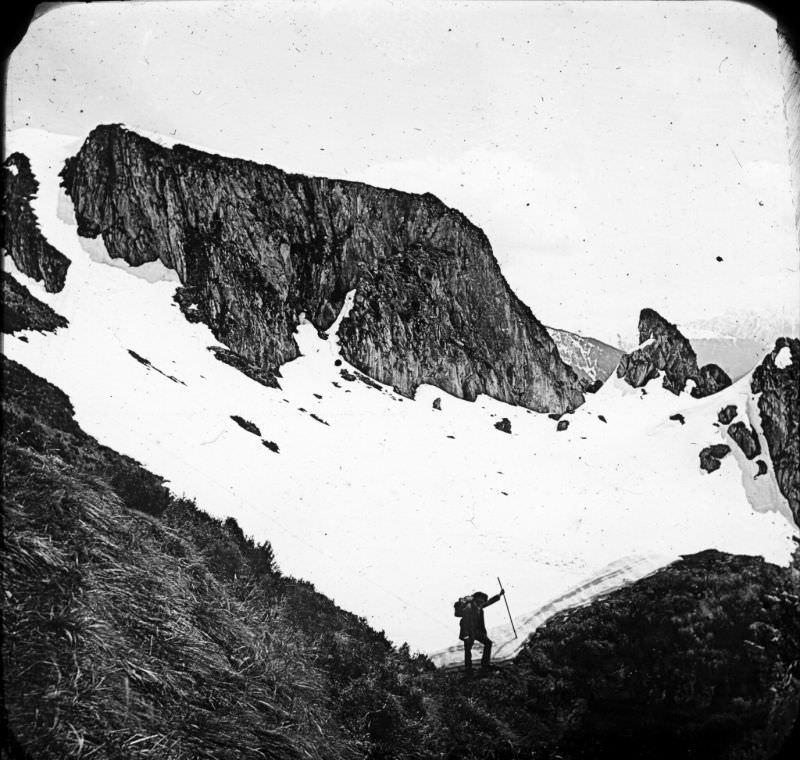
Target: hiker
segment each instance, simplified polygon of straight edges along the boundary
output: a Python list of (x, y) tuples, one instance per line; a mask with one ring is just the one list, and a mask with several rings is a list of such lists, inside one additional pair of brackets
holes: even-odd
[(488, 638), (485, 625), (483, 609), (495, 603), (506, 593), (501, 589), (500, 593), (490, 598), (484, 592), (478, 591), (467, 597), (462, 598), (455, 606), (455, 615), (461, 617), (459, 638), (464, 641), (465, 670), (467, 675), (472, 674), (472, 660), (471, 651), (475, 640), (483, 644), (483, 653), (480, 667), (485, 670), (490, 668), (492, 641)]

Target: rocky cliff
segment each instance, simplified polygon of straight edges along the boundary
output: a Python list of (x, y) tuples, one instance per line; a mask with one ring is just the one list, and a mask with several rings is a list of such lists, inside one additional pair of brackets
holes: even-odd
[(796, 522), (800, 526), (800, 339), (781, 337), (776, 341), (774, 350), (764, 358), (761, 364), (754, 370), (751, 385), (753, 393), (760, 394), (758, 401), (763, 433), (766, 440), (779, 488), (788, 501)]
[(420, 383), (431, 383), (468, 400), (481, 393), (537, 410), (562, 411), (578, 406), (583, 399), (575, 373), (563, 362), (545, 329), (506, 284), (484, 232), (430, 194), (416, 195), (350, 182), (288, 174), (274, 167), (212, 155), (180, 145), (168, 149), (118, 125), (96, 127), (62, 173), (65, 189), (73, 201), (80, 235), (101, 236), (110, 255), (135, 265), (157, 259), (177, 271), (183, 285), (179, 298), (185, 312), (207, 323), (217, 337), (258, 368), (274, 370), (299, 354), (292, 335), (302, 312), (322, 331), (332, 324), (349, 290), (356, 289), (353, 309), (338, 331), (345, 356), (365, 372), (409, 396)]
[(640, 345), (637, 349), (621, 358), (616, 374), (634, 387), (639, 387), (663, 373), (663, 387), (677, 395), (684, 390), (688, 380), (695, 381), (691, 394), (698, 398), (710, 395), (731, 384), (731, 380), (721, 368), (713, 364), (698, 367), (696, 355), (690, 343), (681, 333), (676, 326), (666, 320), (654, 310), (646, 308), (641, 311), (638, 325)]
[(4, 163), (3, 179), (4, 183), (3, 198), (4, 229), (3, 238), (4, 253), (10, 254), (17, 267), (25, 274), (38, 281), (43, 281), (48, 292), (58, 292), (63, 288), (70, 261), (47, 241), (42, 234), (30, 202), (38, 190), (38, 184), (32, 172), (28, 158), (20, 153), (12, 153)]

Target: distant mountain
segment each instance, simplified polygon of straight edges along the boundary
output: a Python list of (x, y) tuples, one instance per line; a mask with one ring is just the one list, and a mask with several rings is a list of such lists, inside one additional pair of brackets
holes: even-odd
[(560, 329), (547, 326), (547, 330), (557, 347), (562, 360), (574, 370), (579, 378), (584, 391), (596, 390), (598, 381), (602, 383), (613, 373), (622, 355), (623, 351), (599, 340)]
[(786, 310), (781, 312), (746, 312), (734, 315), (728, 314), (708, 319), (682, 322), (678, 325), (681, 331), (691, 342), (700, 363), (715, 363), (724, 369), (734, 381), (748, 373), (774, 347), (775, 336), (800, 337), (800, 315)]

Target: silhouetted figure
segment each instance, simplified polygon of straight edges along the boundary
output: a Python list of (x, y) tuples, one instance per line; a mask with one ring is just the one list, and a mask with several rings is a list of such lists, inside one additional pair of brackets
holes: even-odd
[(498, 594), (490, 598), (483, 592), (476, 592), (469, 597), (464, 597), (455, 604), (455, 615), (461, 617), (459, 638), (464, 641), (465, 665), (465, 673), (470, 676), (472, 672), (472, 659), (471, 652), (473, 644), (477, 641), (483, 645), (483, 652), (481, 663), (482, 669), (488, 669), (490, 665), (492, 642), (487, 635), (483, 610), (498, 601), (505, 592), (501, 590)]

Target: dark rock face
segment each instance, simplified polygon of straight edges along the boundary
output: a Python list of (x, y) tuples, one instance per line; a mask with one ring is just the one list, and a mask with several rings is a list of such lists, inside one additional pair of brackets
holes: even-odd
[(698, 398), (710, 395), (732, 384), (730, 379), (718, 365), (708, 365), (698, 368), (696, 355), (689, 342), (680, 332), (674, 324), (670, 323), (653, 310), (645, 308), (641, 311), (638, 325), (640, 344), (648, 343), (621, 357), (616, 375), (635, 387), (641, 387), (663, 372), (663, 387), (677, 395), (681, 393), (690, 379), (696, 382), (691, 394)]
[(732, 384), (730, 377), (726, 374), (724, 370), (715, 364), (708, 364), (699, 368), (699, 375), (697, 376), (696, 385), (692, 390), (691, 394), (693, 397), (700, 398), (716, 393)]
[(211, 155), (182, 146), (166, 149), (117, 125), (97, 127), (62, 173), (66, 190), (73, 201), (80, 235), (102, 238), (110, 255), (135, 265), (158, 259), (177, 271), (183, 285), (181, 301), (196, 306), (195, 312), (234, 352), (268, 371), (298, 356), (293, 334), (302, 312), (320, 329), (328, 329), (340, 310), (347, 292), (356, 289), (353, 309), (339, 328), (343, 355), (364, 372), (408, 396), (424, 382), (473, 401), (479, 392), (539, 411), (564, 411), (583, 402), (576, 374), (564, 363), (546, 330), (506, 284), (483, 232), (430, 194), (414, 195), (351, 182), (287, 174), (273, 167)]
[(438, 397), (432, 402), (432, 408), (435, 410), (441, 410), (441, 399), (442, 398)]
[(556, 428), (558, 432), (560, 432), (566, 430), (569, 426), (569, 420), (567, 420), (561, 419), (563, 420), (558, 421)]
[[(751, 386), (753, 393), (761, 394), (758, 403), (763, 431), (780, 491), (788, 501), (796, 522), (800, 525), (800, 339), (781, 337), (776, 342), (774, 349), (754, 371)], [(784, 357), (788, 354), (790, 362), (782, 368), (774, 363), (779, 354)]]
[(753, 477), (758, 477), (766, 474), (768, 470), (766, 463), (760, 459), (756, 461), (757, 469), (757, 474)]
[(724, 444), (714, 444), (701, 450), (699, 456), (701, 469), (710, 473), (716, 471), (720, 466), (720, 460), (726, 456), (730, 451), (730, 447)]
[(24, 285), (20, 284), (13, 276), (6, 272), (2, 272), (2, 298), (3, 302), (2, 319), (2, 332), (11, 334), (17, 331), (26, 330), (36, 330), (44, 332), (51, 332), (68, 325), (68, 321), (47, 305), (43, 303), (33, 296)]
[(738, 413), (736, 405), (728, 405), (719, 411), (718, 416), (718, 421), (722, 424), (727, 425), (732, 422)]
[(5, 220), (3, 246), (21, 272), (38, 281), (43, 281), (47, 292), (58, 292), (63, 288), (70, 261), (61, 253), (46, 241), (40, 230), (30, 202), (38, 190), (38, 184), (32, 172), (28, 158), (22, 153), (12, 153), (4, 163), (4, 180), (3, 205)]
[(739, 421), (729, 426), (728, 433), (734, 440), (745, 455), (748, 460), (751, 460), (761, 453), (761, 448), (757, 433), (752, 427), (748, 426), (743, 422)]
[(503, 418), (503, 419), (495, 423), (494, 427), (499, 430), (506, 433), (511, 434), (511, 424), (509, 418)]

